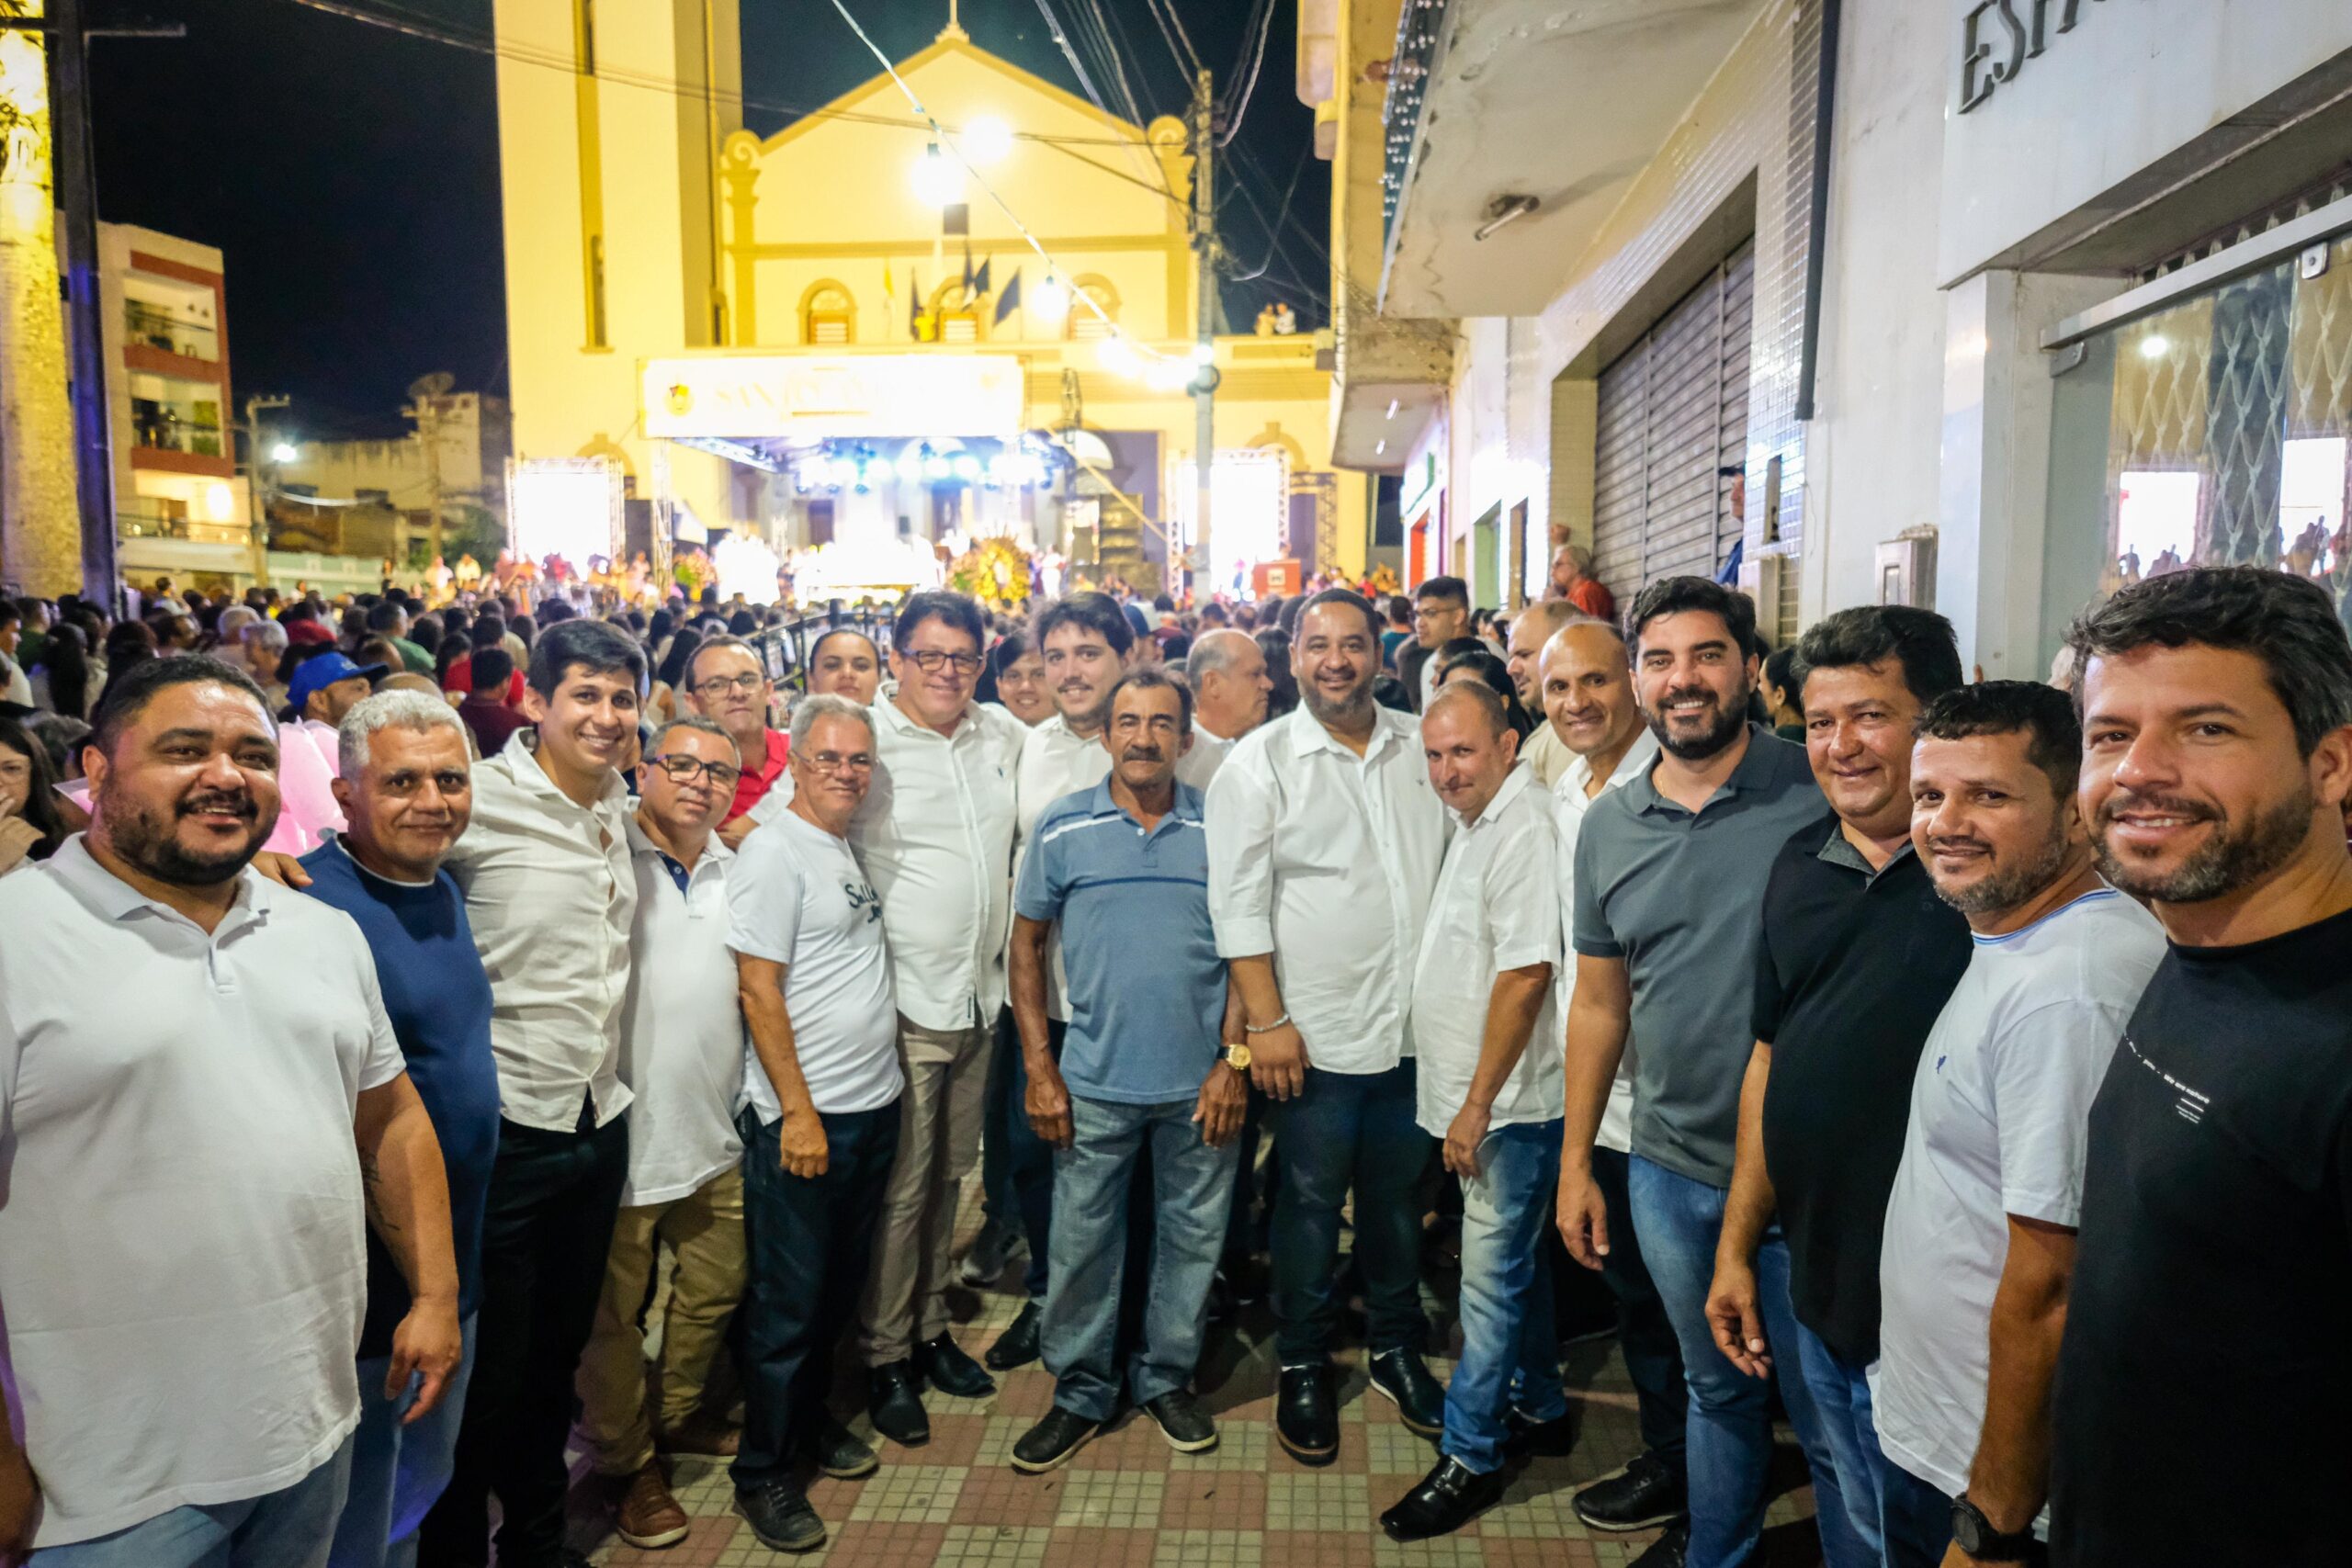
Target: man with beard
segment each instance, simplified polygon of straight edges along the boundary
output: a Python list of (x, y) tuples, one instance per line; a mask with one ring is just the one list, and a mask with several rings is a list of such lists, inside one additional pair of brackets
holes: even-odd
[[(1865, 1372), (1878, 1359), (1878, 1283), (1883, 1221), (1899, 1162), (1918, 1053), (1970, 958), (1967, 924), (1939, 898), (1911, 840), (1913, 728), (1923, 707), (1963, 681), (1953, 627), (1932, 611), (1900, 604), (1840, 610), (1812, 626), (1797, 646), (1789, 682), (1804, 714), (1807, 757), (1830, 810), (1781, 849), (1760, 910), (1763, 939), (1754, 991), (1754, 1048), (1742, 1093), (1734, 1178), (1707, 1307), (1717, 1348), (1749, 1375), (1767, 1378), (1774, 1366), (1806, 1383), (1837, 1465), (1853, 1533), (1873, 1562), (1881, 1555), (1882, 1459)], [(1763, 1245), (1785, 1246), (1797, 1342), (1769, 1339), (1758, 1314), (1757, 1256)]]
[[(1758, 672), (1752, 602), (1706, 579), (1677, 576), (1645, 587), (1630, 614), (1637, 696), (1662, 751), (1648, 773), (1599, 797), (1587, 813), (1574, 861), (1576, 982), (1567, 1022), (1566, 1120), (1557, 1218), (1570, 1253), (1588, 1268), (1601, 1269), (1609, 1247), (1607, 1206), (1594, 1175), (1592, 1150), (1628, 1033), (1639, 1042), (1628, 1178), (1630, 1206), (1644, 1256), (1681, 1348), (1690, 1395), (1687, 1445), (1691, 1564), (1728, 1568), (1747, 1562), (1759, 1541), (1772, 1442), (1770, 1389), (1735, 1366), (1716, 1348), (1705, 1311), (1732, 1176), (1739, 1094), (1755, 1038), (1751, 1027), (1762, 897), (1780, 849), (1823, 810), (1804, 750), (1746, 721)], [(1780, 1379), (1781, 1393), (1808, 1455), (1825, 1552), (1833, 1568), (1864, 1560), (1802, 1381)], [(1770, 1339), (1793, 1346), (1785, 1246), (1767, 1245), (1758, 1254), (1758, 1301)]]
[(1880, 1372), (1873, 1385), (1875, 1426), (1888, 1464), (1882, 1472), (1885, 1562), (1899, 1568), (2040, 1560), (2034, 1529), (2048, 1486), (2050, 1391), (2079, 1224), (2087, 1111), (2132, 1006), (2163, 949), (2154, 920), (2099, 880), (2075, 797), (2081, 734), (2065, 694), (2031, 682), (1989, 682), (1947, 693), (1920, 716), (1911, 773), (1912, 839), (1941, 897), (1968, 919), (1973, 953), (1917, 1060), (1904, 1150), (1883, 1223)]
[[(1094, 786), (1111, 770), (1112, 759), (1102, 741), (1111, 692), (1128, 669), (1137, 638), (1118, 604), (1103, 593), (1081, 591), (1047, 605), (1035, 620), (1035, 637), (1057, 712), (1024, 734), (1016, 775), (1015, 879), (1044, 809), (1065, 795)], [(1046, 1298), (1055, 1179), (1052, 1150), (1031, 1131), (1024, 1054), (1008, 1019), (1000, 1020), (991, 1070), (989, 1132), (1004, 1130), (1009, 1185), (1027, 1245), (1026, 1303), (1014, 1320), (983, 1355), (989, 1369), (1004, 1371), (1035, 1361), (1039, 1354), (1039, 1322)], [(1049, 1049), (1057, 1057), (1069, 1015), (1058, 940), (1050, 943), (1047, 963)]]
[[(2253, 567), (2185, 571), (2124, 589), (2074, 628), (2085, 737), (2081, 800), (2109, 878), (2150, 901), (2170, 941), (2090, 1112), (2090, 1150), (2082, 1190), (2082, 1235), (2058, 1368), (2052, 1476), (2053, 1557), (2061, 1565), (2225, 1561), (2298, 1568), (2344, 1561), (2341, 1491), (2352, 1457), (2342, 1411), (2352, 1367), (2341, 1324), (2352, 1276), (2352, 866), (2344, 840), (2342, 807), (2352, 788), (2352, 650), (2327, 592), (2313, 581)], [(2219, 1495), (2199, 1484), (2188, 1445), (2217, 1432), (2260, 1445)]]
[(493, 994), (492, 1037), (501, 1106), (499, 1145), (486, 1201), (476, 1361), (449, 1484), (419, 1535), (425, 1560), (455, 1568), (478, 1568), (489, 1559), (487, 1507), (492, 1491), (502, 1505), (498, 1561), (506, 1568), (567, 1568), (575, 1557), (562, 1539), (574, 1372), (591, 1328), (628, 1168), (629, 1090), (619, 1077), (621, 1010), (628, 988), (636, 888), (628, 835), (628, 795), (616, 768), (635, 748), (642, 650), (612, 625), (575, 620), (548, 627), (532, 648), (525, 712), (536, 724), (472, 770), (472, 819), (448, 857)]
[[(1055, 1151), (1053, 1254), (1044, 1313), (1043, 1356), (1057, 1381), (1053, 1409), (1012, 1448), (1012, 1468), (1032, 1474), (1059, 1467), (1115, 1413), (1124, 1394), (1140, 1407), (1179, 1453), (1215, 1448), (1216, 1428), (1188, 1391), (1201, 1348), (1208, 1292), (1222, 1244), (1244, 1101), (1246, 1053), (1219, 1043), (1235, 1026), (1209, 917), (1207, 851), (1199, 793), (1175, 777), (1190, 736), (1190, 693), (1159, 671), (1136, 671), (1115, 684), (1101, 741), (1112, 767), (1107, 780), (1059, 798), (1045, 808), (1022, 868), (1012, 954), (1012, 1002), (1028, 1066), (1033, 1137)], [(1124, 1368), (1117, 1345), (1131, 1180), (1147, 1148), (1151, 1173), (1153, 1233), (1141, 1342)], [(1056, 1050), (1046, 1014), (1046, 932), (1064, 930), (1072, 1020)]]
[(1341, 1211), (1352, 1187), (1355, 1259), (1366, 1299), (1371, 1382), (1417, 1434), (1434, 1438), (1442, 1430), (1442, 1393), (1421, 1360), (1428, 1326), (1419, 1301), (1420, 1183), (1435, 1142), (1418, 1126), (1411, 1017), (1412, 975), (1447, 833), (1443, 809), (1430, 785), (1413, 716), (1377, 707), (1371, 694), (1379, 668), (1379, 620), (1368, 600), (1341, 589), (1313, 595), (1298, 618), (1292, 661), (1304, 705), (1240, 740), (1208, 791), (1210, 901), (1218, 953), (1229, 961), (1242, 1002), (1252, 1082), (1274, 1100), (1282, 1158), (1272, 1244), (1279, 1367), (1275, 1432), (1294, 1459), (1318, 1466), (1337, 1458), (1340, 1429), (1329, 1359), (1341, 1302), (1335, 1288)]
[(441, 1152), (383, 1008), (368, 944), (348, 916), (248, 871), (278, 811), (277, 733), (251, 681), (220, 661), (193, 656), (142, 664), (110, 690), (82, 757), (97, 803), (92, 829), (0, 888), (0, 1114), (7, 1125), (10, 1179), (0, 1213), (0, 1303), (8, 1328), (8, 1419), (0, 1425), (0, 1545), (91, 1568), (318, 1568), (344, 1503), (360, 1403), (355, 1351), (366, 1290), (365, 1227), (371, 1223), (409, 1283), (413, 1301), (391, 1335), (390, 1374), (403, 1389), (419, 1371), (418, 1415), (438, 1404), (459, 1361), (458, 1286)]
[(717, 830), (723, 847), (732, 852), (757, 825), (750, 813), (785, 774), (788, 738), (770, 726), (773, 688), (759, 652), (741, 637), (718, 637), (704, 641), (690, 659), (686, 673), (688, 704), (694, 713), (717, 723), (734, 743), (742, 768)]

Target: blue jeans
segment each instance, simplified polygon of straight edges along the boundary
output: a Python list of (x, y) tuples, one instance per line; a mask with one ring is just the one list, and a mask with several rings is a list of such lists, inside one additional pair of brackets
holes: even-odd
[(1479, 1178), (1463, 1180), (1460, 1311), (1464, 1347), (1447, 1391), (1441, 1450), (1479, 1474), (1489, 1473), (1502, 1467), (1510, 1408), (1534, 1422), (1555, 1420), (1566, 1413), (1554, 1321), (1552, 1280), (1544, 1247), (1557, 1180), (1563, 1122), (1555, 1121), (1503, 1126), (1491, 1132), (1478, 1148)]
[[(1770, 1385), (1734, 1368), (1716, 1348), (1704, 1314), (1727, 1191), (1679, 1175), (1634, 1155), (1629, 1164), (1630, 1201), (1647, 1264), (1681, 1347), (1690, 1397), (1687, 1452), (1691, 1536), (1687, 1558), (1691, 1568), (1742, 1568), (1758, 1548), (1772, 1444)], [(1759, 1248), (1756, 1267), (1764, 1332), (1776, 1358), (1781, 1394), (1805, 1453), (1815, 1487), (1816, 1516), (1826, 1568), (1875, 1568), (1878, 1561), (1853, 1534), (1836, 1468), (1804, 1381), (1792, 1365), (1799, 1341), (1790, 1297), (1788, 1248), (1775, 1227)]]
[[(1072, 1147), (1056, 1152), (1051, 1266), (1042, 1323), (1041, 1356), (1057, 1381), (1056, 1405), (1096, 1423), (1110, 1419), (1124, 1389), (1136, 1405), (1189, 1384), (1198, 1362), (1205, 1324), (1207, 1297), (1225, 1238), (1238, 1150), (1207, 1146), (1193, 1120), (1194, 1100), (1135, 1106), (1071, 1096)], [(1116, 1351), (1127, 1242), (1130, 1180), (1147, 1145), (1153, 1186), (1154, 1232), (1142, 1339), (1122, 1375)]]
[(345, 1505), (355, 1442), (347, 1438), (333, 1456), (300, 1480), (278, 1491), (229, 1504), (183, 1506), (105, 1536), (36, 1551), (28, 1561), (33, 1568), (324, 1568), (336, 1517)]
[(1887, 1568), (1940, 1568), (1951, 1544), (1952, 1534), (1951, 1509), (1952, 1499), (1931, 1483), (1914, 1476), (1894, 1462), (1883, 1460), (1883, 1531)]
[(399, 1396), (388, 1400), (382, 1392), (390, 1371), (390, 1356), (358, 1362), (361, 1420), (354, 1439), (348, 1495), (336, 1527), (328, 1561), (332, 1568), (413, 1568), (417, 1559), (416, 1529), (450, 1479), (467, 1387), (472, 1372), (476, 1339), (474, 1317), (461, 1324), (463, 1348), (460, 1362), (435, 1411), (413, 1424), (401, 1425), (422, 1385), (422, 1374), (413, 1374)]
[(1889, 1468), (1876, 1434), (1866, 1370), (1845, 1361), (1809, 1328), (1797, 1324), (1799, 1368), (1818, 1416), (1824, 1438), (1831, 1453), (1853, 1531), (1875, 1562), (1883, 1557), (1883, 1472)]
[(1339, 1303), (1335, 1285), (1342, 1209), (1353, 1186), (1355, 1256), (1367, 1303), (1368, 1347), (1375, 1353), (1423, 1347), (1428, 1324), (1419, 1301), (1420, 1183), (1437, 1143), (1417, 1124), (1415, 1062), (1408, 1057), (1384, 1073), (1353, 1076), (1308, 1067), (1303, 1094), (1274, 1108), (1280, 1176), (1271, 1235), (1272, 1299), (1278, 1322), (1277, 1356), (1281, 1367), (1325, 1364), (1336, 1335)]
[(1597, 1145), (1592, 1154), (1592, 1171), (1607, 1207), (1611, 1246), (1602, 1266), (1603, 1282), (1617, 1299), (1621, 1350), (1635, 1393), (1639, 1428), (1645, 1449), (1679, 1472), (1684, 1469), (1689, 1404), (1680, 1346), (1643, 1257), (1639, 1233), (1633, 1217), (1628, 1189), (1629, 1155)]

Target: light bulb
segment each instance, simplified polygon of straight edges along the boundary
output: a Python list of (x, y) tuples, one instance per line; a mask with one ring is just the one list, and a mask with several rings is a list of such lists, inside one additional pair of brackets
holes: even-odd
[(1029, 309), (1041, 321), (1053, 322), (1066, 318), (1071, 307), (1071, 298), (1068, 286), (1056, 276), (1050, 275), (1037, 289), (1029, 303)]
[(912, 188), (919, 200), (931, 207), (944, 207), (960, 200), (962, 193), (962, 171), (945, 154), (937, 142), (930, 142), (911, 171)]
[(1000, 161), (1012, 152), (1013, 139), (1012, 129), (1001, 120), (991, 117), (980, 117), (968, 121), (963, 128), (959, 140), (961, 150), (976, 164), (988, 164)]

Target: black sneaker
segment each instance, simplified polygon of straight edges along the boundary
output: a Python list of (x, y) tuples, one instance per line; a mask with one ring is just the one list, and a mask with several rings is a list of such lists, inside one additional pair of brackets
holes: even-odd
[(1203, 1410), (1189, 1391), (1179, 1388), (1145, 1402), (1141, 1408), (1158, 1426), (1169, 1446), (1179, 1453), (1197, 1453), (1216, 1449), (1219, 1438), (1213, 1419)]
[(1041, 1353), (1040, 1337), (1042, 1314), (1035, 1301), (1023, 1304), (1013, 1321), (985, 1351), (983, 1359), (988, 1370), (997, 1371), (1006, 1371), (1038, 1360)]
[(1017, 1233), (1016, 1227), (1002, 1226), (992, 1217), (985, 1221), (958, 1266), (957, 1278), (964, 1285), (976, 1289), (993, 1287), (1011, 1259), (1012, 1245)]
[(1317, 1466), (1331, 1463), (1336, 1455), (1339, 1441), (1338, 1420), (1329, 1366), (1309, 1364), (1283, 1368), (1280, 1371), (1276, 1404), (1276, 1434), (1281, 1446), (1301, 1463)]
[(1636, 1456), (1621, 1473), (1588, 1486), (1574, 1496), (1572, 1506), (1578, 1517), (1590, 1528), (1611, 1532), (1634, 1531), (1670, 1524), (1683, 1518), (1688, 1505), (1684, 1473), (1649, 1450)]
[(1381, 1526), (1390, 1538), (1400, 1541), (1419, 1540), (1451, 1533), (1501, 1499), (1508, 1481), (1501, 1470), (1484, 1474), (1474, 1472), (1453, 1457), (1442, 1458), (1432, 1471), (1397, 1503), (1380, 1516)]
[(1016, 1471), (1033, 1474), (1047, 1472), (1066, 1463), (1099, 1429), (1099, 1424), (1057, 1405), (1014, 1444), (1010, 1462)]
[(942, 1393), (958, 1398), (983, 1398), (996, 1392), (995, 1381), (954, 1339), (951, 1334), (943, 1333), (935, 1339), (916, 1347), (913, 1359), (916, 1368)]
[(829, 1417), (824, 1420), (812, 1445), (812, 1457), (819, 1471), (828, 1477), (845, 1480), (857, 1479), (873, 1472), (878, 1466), (878, 1458), (874, 1450), (845, 1427)]
[(735, 1491), (735, 1506), (762, 1544), (780, 1552), (805, 1553), (821, 1547), (827, 1539), (826, 1528), (801, 1491), (783, 1482), (771, 1482)]
[(1434, 1438), (1443, 1431), (1444, 1392), (1428, 1371), (1419, 1355), (1408, 1348), (1399, 1348), (1374, 1355), (1370, 1360), (1370, 1385), (1396, 1405), (1403, 1424), (1418, 1435)]
[(1690, 1527), (1686, 1521), (1676, 1524), (1629, 1564), (1629, 1568), (1685, 1568), (1690, 1538)]
[(1535, 1457), (1563, 1457), (1572, 1452), (1577, 1436), (1574, 1412), (1573, 1408), (1552, 1420), (1538, 1422), (1528, 1419), (1514, 1409), (1507, 1414), (1506, 1422), (1510, 1433), (1509, 1445), (1513, 1451)]
[(905, 1447), (917, 1447), (928, 1442), (930, 1435), (926, 1413), (921, 1398), (919, 1376), (910, 1361), (902, 1360), (874, 1368), (869, 1372), (869, 1413), (878, 1434)]

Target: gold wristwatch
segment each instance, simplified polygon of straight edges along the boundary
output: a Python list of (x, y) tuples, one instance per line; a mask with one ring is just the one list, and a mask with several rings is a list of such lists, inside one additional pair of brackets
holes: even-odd
[(1235, 1042), (1224, 1045), (1221, 1052), (1221, 1058), (1229, 1067), (1238, 1072), (1247, 1073), (1250, 1066), (1252, 1055), (1250, 1046), (1245, 1042)]

